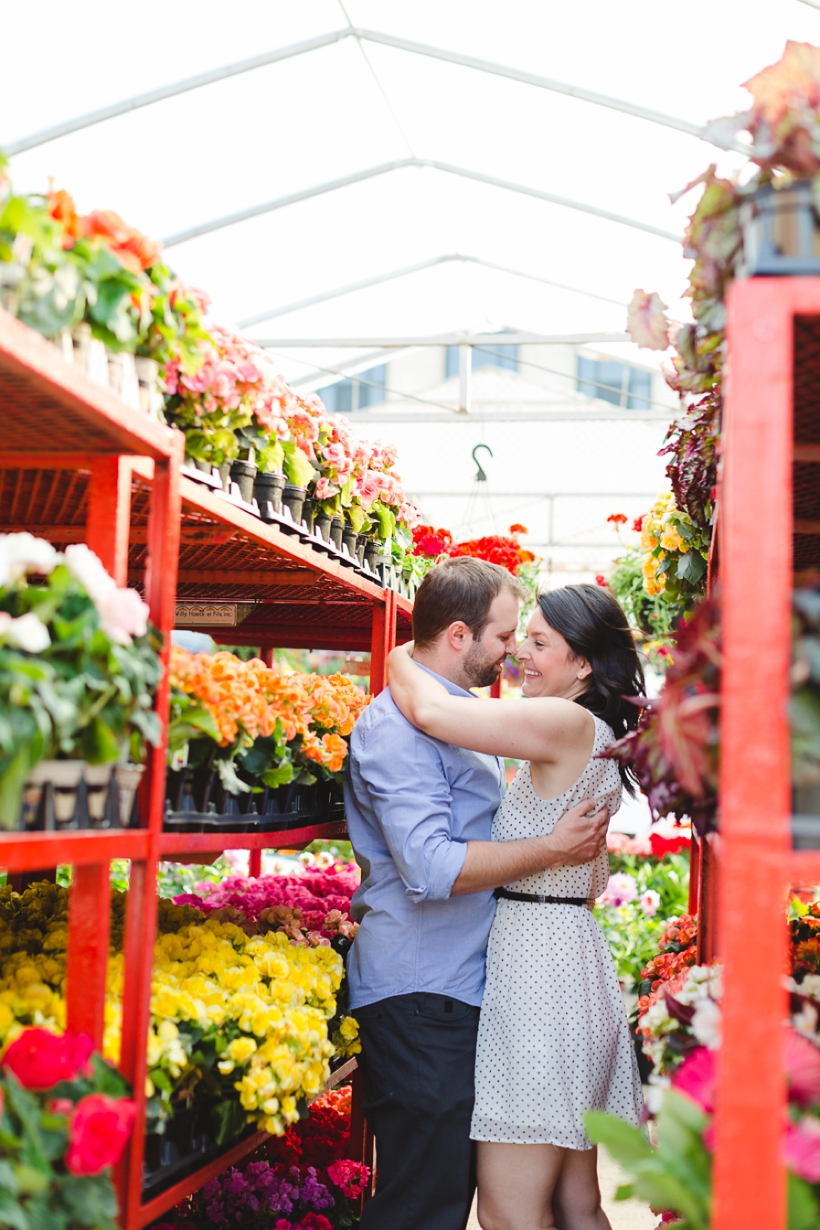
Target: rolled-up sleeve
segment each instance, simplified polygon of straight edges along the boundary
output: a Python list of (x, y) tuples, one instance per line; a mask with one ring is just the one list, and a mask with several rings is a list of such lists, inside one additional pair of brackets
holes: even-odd
[(454, 840), (451, 792), (440, 750), (434, 741), (407, 726), (398, 727), (393, 722), (381, 722), (372, 727), (358, 748), (357, 769), (368, 790), (379, 819), (389, 851), (410, 899), (415, 903), (448, 898), (465, 860), (467, 847), (464, 841)]

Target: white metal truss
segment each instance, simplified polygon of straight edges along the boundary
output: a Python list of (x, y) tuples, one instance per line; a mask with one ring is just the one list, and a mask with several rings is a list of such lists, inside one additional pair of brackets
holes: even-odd
[(273, 349), (301, 348), (330, 349), (339, 348), (386, 349), (416, 346), (442, 346), (457, 345), (490, 346), (499, 345), (583, 345), (631, 342), (627, 332), (609, 332), (558, 334), (542, 334), (530, 332), (478, 333), (454, 332), (445, 334), (401, 337), (330, 338), (252, 339), (258, 346)]
[[(34, 148), (81, 130), (196, 89), (338, 43), (348, 38), (381, 45), (497, 76), (567, 96), (593, 105), (615, 110), (639, 119), (679, 131), (715, 145), (703, 126), (580, 87), (518, 69), (371, 30), (349, 26), (298, 43), (208, 71), (132, 97), (63, 122), (15, 141), (0, 144), (9, 156)], [(744, 147), (736, 144), (733, 148), (745, 153)]]
[(541, 200), (548, 203), (575, 210), (644, 232), (680, 245), (683, 236), (601, 208), (502, 179), (435, 160), (408, 157), (378, 165), (340, 178), (202, 223), (164, 238), (163, 243), (166, 249), (248, 220), (388, 173), (407, 168), (428, 168)]
[(373, 287), (447, 263), (456, 262), (471, 264), (590, 298), (626, 309), (626, 303), (588, 290), (570, 286), (527, 272), (515, 269), (471, 255), (452, 253), (424, 260), (408, 266), (371, 277), (279, 306), (238, 321), (237, 326), (243, 329), (366, 289)]

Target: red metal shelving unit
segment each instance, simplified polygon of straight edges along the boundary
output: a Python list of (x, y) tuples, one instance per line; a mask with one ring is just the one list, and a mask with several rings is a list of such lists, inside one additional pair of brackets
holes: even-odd
[(719, 1057), (716, 1121), (714, 1230), (745, 1230), (752, 1225), (781, 1230), (786, 1226), (786, 1179), (781, 1156), (786, 1106), (786, 1084), (783, 1066), (783, 1027), (788, 1011), (782, 976), (786, 967), (785, 900), (790, 886), (820, 884), (820, 850), (793, 851), (791, 837), (791, 775), (788, 717), (792, 587), (820, 574), (820, 278), (756, 278), (735, 283), (728, 298), (726, 391), (719, 530), (724, 649), (721, 760), (719, 867), (702, 878), (702, 893), (717, 897), (717, 951), (724, 961), (723, 1042)]
[[(4, 429), (0, 452), (0, 532), (29, 531), (59, 546), (86, 541), (120, 583), (141, 587), (155, 623), (168, 641), (177, 602), (231, 602), (251, 605), (251, 613), (238, 627), (209, 629), (218, 641), (261, 646), (266, 656), (275, 647), (371, 651), (371, 691), (384, 687), (386, 657), (394, 643), (409, 638), (412, 603), (181, 474), (184, 441), (180, 434), (124, 406), (114, 394), (91, 383), (82, 371), (65, 362), (54, 347), (0, 310), (0, 396), (4, 409)], [(133, 1085), (139, 1111), (134, 1137), (118, 1173), (123, 1227), (137, 1230), (259, 1144), (252, 1136), (145, 1204), (142, 1195), (146, 1054), (153, 939), (156, 925), (156, 873), (158, 861), (204, 859), (233, 848), (251, 850), (251, 872), (258, 872), (262, 848), (299, 848), (315, 840), (345, 836), (343, 821), (266, 833), (185, 834), (163, 833), (165, 750), (161, 746), (152, 753), (140, 799), (145, 828), (115, 832), (0, 835), (0, 864), (11, 873), (42, 870), (72, 863), (67, 991), (69, 1023), (101, 1040), (108, 941), (109, 863), (116, 856), (132, 862), (124, 944), (125, 976), (121, 1070)], [(364, 1157), (371, 1147), (355, 1095), (353, 1137)], [(167, 718), (167, 683), (158, 696), (157, 709), (164, 723)]]

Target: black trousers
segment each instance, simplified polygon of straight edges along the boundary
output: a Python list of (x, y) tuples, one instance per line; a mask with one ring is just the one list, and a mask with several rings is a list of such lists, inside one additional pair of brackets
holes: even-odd
[(355, 1010), (363, 1048), (359, 1058), (364, 1084), (364, 1112), (376, 1138), (377, 1193), (365, 1208), (360, 1230), (465, 1230), (475, 1189), (474, 1149), (468, 1135), (474, 1100), (474, 1069), (479, 1009), (439, 994), (417, 993), (388, 998)]

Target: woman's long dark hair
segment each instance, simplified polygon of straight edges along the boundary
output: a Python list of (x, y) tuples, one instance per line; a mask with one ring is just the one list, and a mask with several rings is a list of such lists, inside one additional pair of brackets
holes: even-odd
[[(549, 591), (539, 596), (538, 603), (545, 621), (565, 639), (574, 655), (587, 661), (592, 671), (586, 691), (575, 699), (581, 705), (606, 722), (618, 739), (637, 726), (640, 708), (628, 699), (645, 696), (645, 684), (642, 666), (626, 616), (613, 594), (604, 587), (588, 584), (576, 584)], [(620, 766), (621, 779), (630, 794), (634, 794), (635, 777), (627, 767)]]

